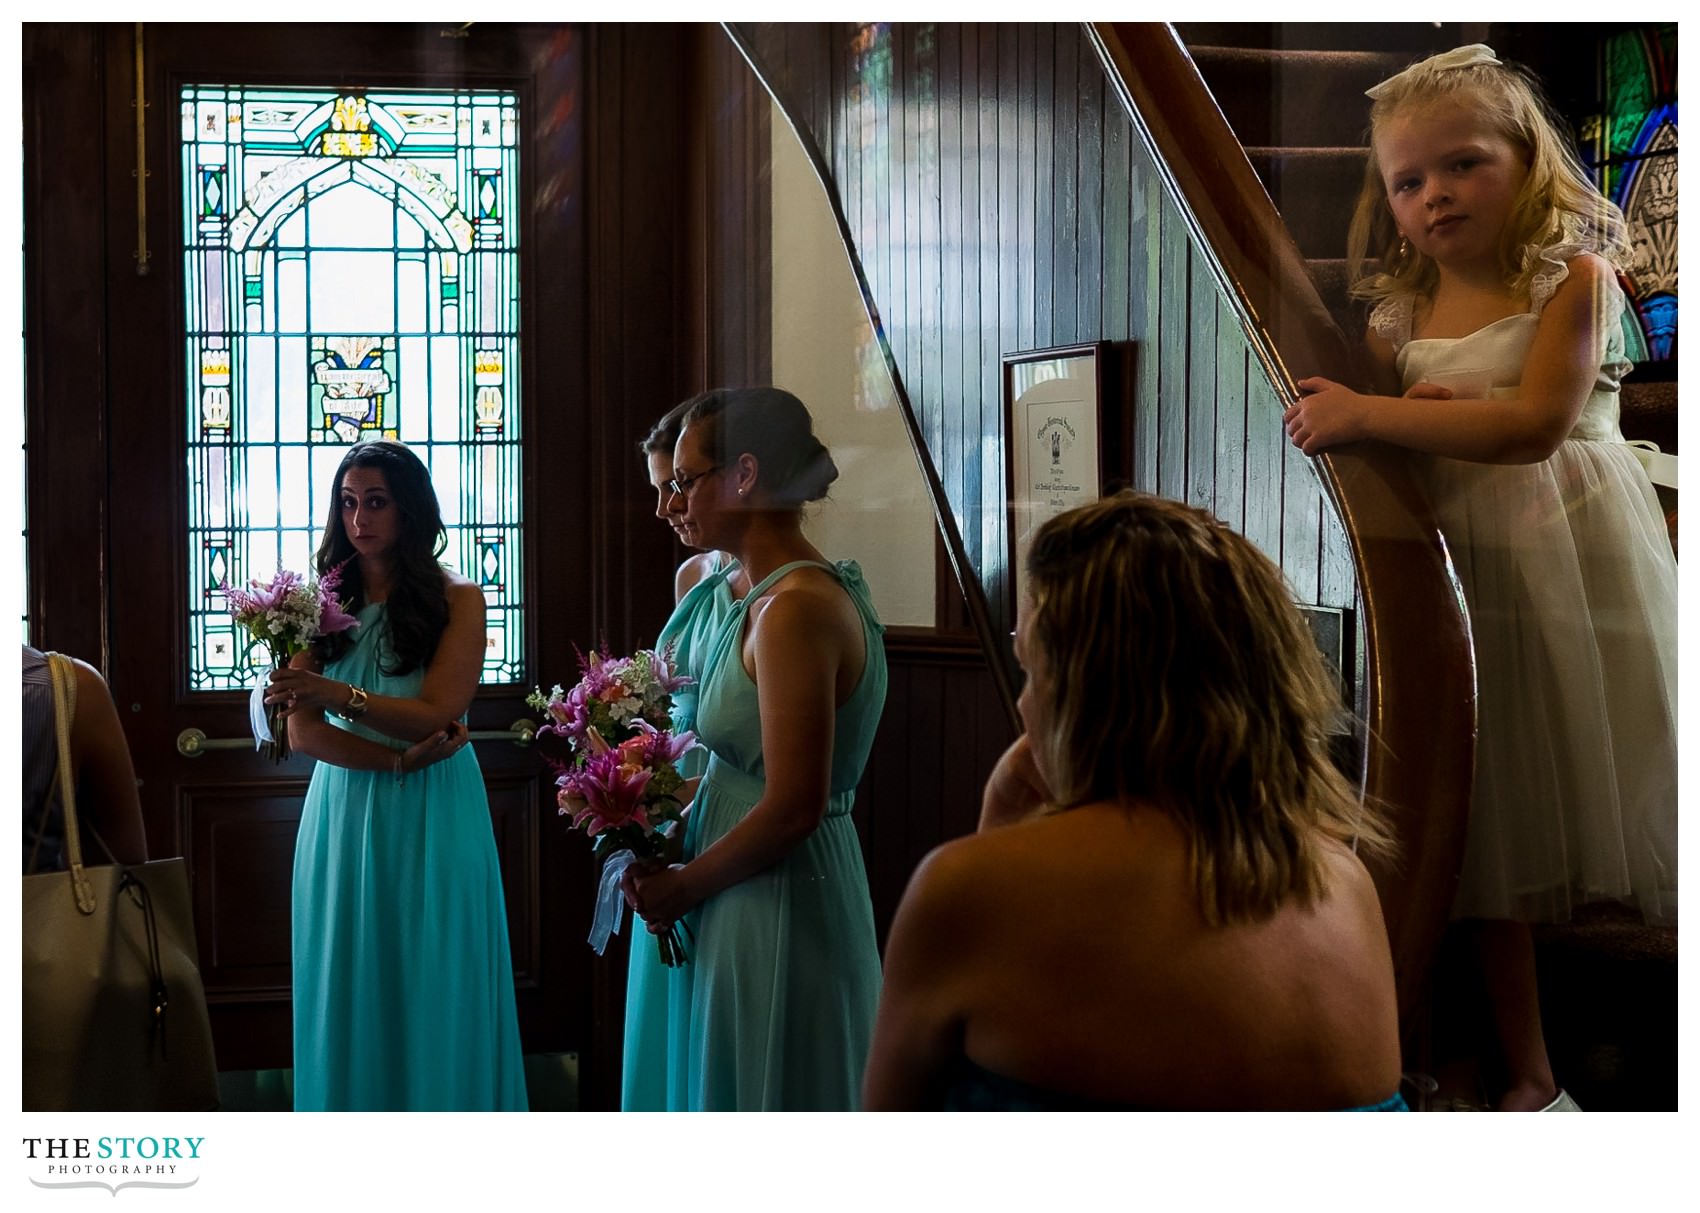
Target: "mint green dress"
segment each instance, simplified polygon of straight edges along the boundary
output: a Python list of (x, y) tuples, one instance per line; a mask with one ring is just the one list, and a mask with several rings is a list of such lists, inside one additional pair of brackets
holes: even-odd
[[(817, 830), (781, 862), (710, 898), (685, 917), (695, 937), (691, 963), (667, 973), (667, 1053), (636, 1061), (666, 1065), (667, 1107), (672, 1110), (855, 1110), (879, 997), (880, 969), (868, 882), (850, 811), (886, 699), (887, 677), (881, 626), (855, 562), (828, 567), (862, 615), (867, 664), (857, 688), (837, 712), (826, 815)], [(686, 857), (698, 855), (745, 817), (766, 791), (757, 692), (741, 661), (746, 608), (782, 576), (812, 562), (792, 562), (775, 571), (733, 606), (719, 625), (707, 655), (697, 709), (697, 730), (712, 754), (687, 823)]]
[[(626, 1014), (624, 1029), (621, 1106), (624, 1111), (667, 1111), (667, 971), (643, 922), (627, 912), (625, 927), (630, 933)], [(654, 645), (659, 652), (672, 644), (675, 670), (696, 681), (674, 693), (673, 726), (679, 732), (696, 729), (697, 701), (708, 649), (735, 604), (727, 581), (737, 562), (729, 561), (716, 567), (681, 598)], [(686, 779), (703, 774), (709, 756), (705, 746), (685, 754), (678, 764)]]
[[(397, 782), (390, 773), (352, 770), (319, 761), (311, 778), (298, 831), (292, 897), (295, 1110), (527, 1110), (501, 875), (484, 784), (474, 752), (468, 747)], [(379, 669), (383, 604), (363, 608), (356, 641), (324, 674), (386, 696), (416, 697), (424, 670), (397, 677)], [(399, 751), (404, 743), (334, 716), (331, 723)]]

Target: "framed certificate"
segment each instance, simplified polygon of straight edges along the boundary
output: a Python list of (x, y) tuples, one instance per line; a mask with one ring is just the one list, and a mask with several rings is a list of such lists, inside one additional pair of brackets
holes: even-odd
[(1002, 360), (1005, 428), (1009, 608), (1012, 621), (1024, 589), (1026, 552), (1036, 529), (1048, 519), (1071, 508), (1097, 499), (1102, 491), (1100, 433), (1103, 368), (1106, 343), (1100, 342), (1004, 355)]

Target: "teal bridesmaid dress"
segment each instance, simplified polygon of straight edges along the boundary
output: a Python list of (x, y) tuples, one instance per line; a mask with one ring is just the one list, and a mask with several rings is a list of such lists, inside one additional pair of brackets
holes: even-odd
[[(292, 903), (295, 1109), (299, 1110), (527, 1110), (502, 883), (484, 784), (473, 750), (469, 747), (398, 782), (390, 773), (351, 770), (323, 762), (316, 764), (303, 808), (295, 857)], [(384, 606), (376, 603), (361, 610), (358, 639), (324, 674), (381, 695), (409, 697), (418, 695), (424, 670), (397, 677), (380, 670)], [(404, 743), (334, 717), (331, 723), (400, 751)]]
[[(867, 879), (850, 811), (868, 757), (886, 697), (887, 675), (881, 627), (859, 569), (852, 561), (829, 567), (862, 615), (867, 657), (863, 677), (836, 716), (827, 813), (817, 830), (781, 862), (708, 899), (685, 918), (696, 938), (690, 964), (667, 972), (667, 1051), (656, 1060), (666, 1067), (667, 1107), (673, 1110), (855, 1110), (879, 996), (880, 967)], [(745, 817), (765, 792), (757, 692), (741, 661), (746, 607), (784, 574), (814, 562), (795, 562), (778, 569), (733, 606), (714, 633), (697, 706), (697, 731), (712, 753), (687, 823), (686, 857), (698, 855)]]
[[(662, 964), (654, 941), (640, 920), (627, 913), (627, 928), (630, 932), (626, 1016), (624, 1026), (621, 1107), (626, 1111), (667, 1111), (667, 967)], [(737, 562), (729, 561), (716, 567), (681, 598), (657, 639), (655, 647), (659, 652), (672, 644), (675, 671), (696, 681), (674, 693), (673, 724), (677, 732), (694, 730), (704, 661), (717, 631), (735, 604), (727, 581)], [(682, 757), (678, 765), (686, 778), (702, 775), (707, 762), (707, 749), (701, 746)]]

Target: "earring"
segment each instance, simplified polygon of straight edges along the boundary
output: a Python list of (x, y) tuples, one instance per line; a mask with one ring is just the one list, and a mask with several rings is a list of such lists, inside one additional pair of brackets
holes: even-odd
[(1410, 247), (1408, 239), (1402, 235), (1397, 252), (1398, 259), (1401, 264), (1408, 259), (1410, 252)]

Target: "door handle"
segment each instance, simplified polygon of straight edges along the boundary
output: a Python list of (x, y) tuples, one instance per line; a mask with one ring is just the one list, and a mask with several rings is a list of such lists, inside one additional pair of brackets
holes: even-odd
[(181, 731), (176, 738), (176, 748), (180, 755), (192, 758), (198, 757), (210, 750), (220, 750), (252, 748), (256, 745), (252, 737), (230, 738), (209, 738), (200, 728), (190, 727)]
[[(196, 758), (209, 751), (218, 750), (247, 749), (254, 746), (253, 737), (210, 738), (200, 728), (190, 727), (181, 731), (176, 738), (176, 749), (181, 756)], [(537, 727), (534, 721), (522, 717), (505, 730), (483, 730), (469, 732), (469, 741), (507, 741), (519, 747), (529, 746), (534, 741)]]
[(536, 722), (526, 718), (521, 718), (504, 730), (471, 731), (468, 736), (470, 741), (507, 741), (522, 748), (530, 745), (534, 740), (537, 729)]

